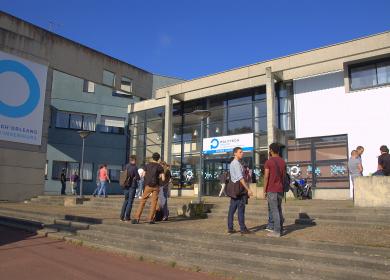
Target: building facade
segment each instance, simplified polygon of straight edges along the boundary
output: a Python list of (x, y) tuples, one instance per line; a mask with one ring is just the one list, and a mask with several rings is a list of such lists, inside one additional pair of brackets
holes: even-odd
[[(276, 59), (263, 62), (158, 89), (154, 99), (138, 102), (129, 106), (130, 126), (130, 152), (146, 162), (153, 152), (161, 152), (165, 160), (172, 164), (174, 193), (180, 195), (193, 195), (197, 193), (199, 179), (203, 182), (202, 194), (215, 195), (218, 190), (218, 174), (228, 168), (231, 148), (211, 153), (206, 151), (222, 141), (240, 141), (249, 134), (252, 138), (251, 145), (245, 152), (244, 161), (253, 171), (253, 182), (261, 182), (264, 162), (268, 157), (268, 144), (278, 141), (283, 147), (283, 156), (298, 178), (307, 178), (314, 188), (314, 197), (318, 199), (349, 199), (354, 195), (349, 179), (347, 164), (349, 153), (359, 145), (365, 148), (363, 158), (364, 176), (376, 171), (380, 145), (389, 144), (390, 131), (384, 128), (382, 122), (388, 118), (387, 110), (390, 100), (390, 31), (375, 35)], [(194, 110), (207, 110), (211, 115), (204, 120), (203, 130), (201, 134), (201, 122)]]
[[(153, 96), (153, 88), (176, 83), (178, 79), (155, 75), (147, 71), (121, 61), (43, 29), (8, 14), (0, 12), (0, 82), (1, 100), (0, 123), (1, 127), (0, 136), (0, 200), (19, 201), (43, 194), (59, 194), (60, 190), (59, 176), (62, 168), (66, 168), (67, 180), (75, 171), (80, 175), (81, 149), (82, 142), (77, 132), (83, 129), (94, 133), (86, 139), (84, 173), (84, 194), (90, 194), (95, 187), (96, 173), (99, 165), (107, 163), (113, 183), (109, 188), (109, 193), (119, 193), (120, 189), (117, 183), (120, 169), (127, 162), (129, 139), (127, 109), (129, 105), (140, 100), (149, 99)], [(28, 108), (32, 104), (35, 109), (23, 115), (16, 113)], [(35, 96), (38, 104), (33, 104)]]

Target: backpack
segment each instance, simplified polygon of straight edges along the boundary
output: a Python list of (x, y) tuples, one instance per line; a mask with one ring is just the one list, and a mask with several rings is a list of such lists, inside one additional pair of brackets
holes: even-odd
[(122, 189), (124, 189), (129, 186), (130, 182), (132, 180), (128, 173), (128, 167), (127, 165), (123, 171), (120, 171), (119, 184)]
[[(282, 179), (282, 186), (284, 194), (288, 192), (290, 189), (291, 179), (287, 172), (286, 171)], [(280, 176), (280, 168), (277, 162), (277, 160), (273, 160), (274, 164), (275, 162), (277, 172), (277, 176), (281, 177)]]

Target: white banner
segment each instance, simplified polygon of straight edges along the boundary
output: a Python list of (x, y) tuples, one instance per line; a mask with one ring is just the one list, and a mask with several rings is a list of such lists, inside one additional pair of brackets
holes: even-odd
[(253, 133), (246, 134), (232, 135), (220, 137), (207, 138), (203, 139), (203, 154), (211, 154), (231, 152), (235, 147), (241, 147), (245, 151), (253, 151)]
[(47, 72), (47, 66), (35, 63), (6, 53), (0, 51), (0, 140), (37, 145), (41, 145), (44, 107)]

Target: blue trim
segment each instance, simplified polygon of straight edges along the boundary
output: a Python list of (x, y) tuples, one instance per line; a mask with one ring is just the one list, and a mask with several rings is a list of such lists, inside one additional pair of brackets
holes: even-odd
[[(212, 154), (221, 153), (232, 152), (233, 150), (233, 148), (228, 148), (230, 149), (221, 149), (211, 150), (207, 150), (203, 151), (203, 154)], [(255, 149), (252, 147), (244, 147), (241, 149), (245, 152), (253, 151)]]
[(27, 100), (22, 104), (18, 106), (14, 106), (8, 105), (2, 101), (0, 101), (0, 114), (12, 118), (19, 118), (24, 117), (32, 113), (39, 103), (40, 97), (40, 89), (39, 84), (35, 76), (32, 71), (23, 64), (19, 62), (12, 60), (0, 60), (0, 74), (6, 72), (14, 72), (22, 76), (26, 81), (28, 85), (29, 89), (29, 94)]

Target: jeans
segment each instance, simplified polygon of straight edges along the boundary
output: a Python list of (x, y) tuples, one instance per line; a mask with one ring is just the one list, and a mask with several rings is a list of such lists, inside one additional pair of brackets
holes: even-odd
[(168, 218), (169, 214), (168, 206), (167, 202), (168, 198), (168, 187), (160, 186), (159, 197), (159, 206), (160, 212), (161, 210), (163, 214), (163, 218)]
[(273, 231), (274, 227), (274, 223), (270, 207), (270, 205), (268, 202), (268, 223), (267, 227), (268, 229), (272, 229)]
[(66, 186), (66, 182), (61, 182), (61, 195), (65, 195), (66, 193), (65, 194)]
[(281, 206), (283, 198), (283, 193), (269, 192), (267, 194), (268, 205), (269, 204), (270, 215), (272, 218), (273, 222), (273, 226), (274, 232), (281, 234), (282, 232), (284, 219)]
[(98, 192), (98, 196), (99, 198), (101, 194), (105, 197), (106, 197), (106, 193), (107, 181), (100, 181), (100, 187)]
[(135, 197), (141, 197), (143, 193), (144, 184), (144, 180), (139, 180), (137, 184), (138, 186), (138, 188), (136, 190)]
[(240, 197), (235, 199), (231, 198), (230, 203), (228, 215), (228, 230), (233, 230), (233, 223), (234, 215), (237, 209), (238, 209), (238, 220), (240, 228), (240, 231), (244, 231), (247, 229), (245, 223), (245, 208), (247, 200), (247, 197), (248, 196), (244, 195)]
[(124, 196), (124, 200), (121, 211), (120, 218), (122, 220), (130, 220), (130, 216), (134, 199), (135, 194), (136, 190), (136, 183), (133, 184), (135, 185), (129, 188), (130, 189), (125, 189), (123, 190)]

